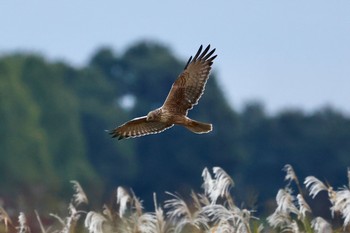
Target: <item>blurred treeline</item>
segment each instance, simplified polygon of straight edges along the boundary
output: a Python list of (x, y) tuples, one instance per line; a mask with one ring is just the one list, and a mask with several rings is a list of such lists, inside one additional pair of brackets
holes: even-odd
[(205, 93), (199, 103), (189, 114), (194, 119), (214, 123), (214, 132), (204, 135), (196, 135), (178, 126), (160, 134), (134, 139), (118, 141), (110, 138), (105, 129), (111, 129), (129, 119), (143, 115), (162, 104), (173, 82), (185, 65), (185, 61), (178, 59), (166, 46), (151, 42), (141, 42), (131, 46), (122, 53), (118, 53), (109, 48), (99, 49), (84, 67), (74, 67), (64, 62), (53, 62), (40, 55), (23, 53), (3, 55), (0, 60), (0, 201), (8, 205), (31, 205), (37, 208), (71, 196), (69, 180), (78, 180), (90, 196), (95, 194), (98, 205), (113, 194), (113, 189), (120, 185), (132, 187), (136, 194), (146, 201), (146, 206), (152, 206), (152, 193), (157, 192), (160, 196), (166, 191), (188, 192), (191, 188), (197, 190), (202, 182), (200, 175), (204, 167), (220, 166), (230, 173), (239, 188), (233, 191), (248, 205), (254, 203), (254, 197), (258, 196), (258, 209), (268, 198), (273, 198), (283, 181), (282, 167), (287, 163), (292, 164), (299, 176), (312, 175), (325, 178), (335, 186), (346, 182), (346, 167), (350, 165), (350, 118), (330, 107), (308, 114), (298, 110), (287, 110), (273, 116), (266, 115), (262, 104), (250, 103), (241, 111), (237, 111), (229, 105), (215, 77), (215, 65)]

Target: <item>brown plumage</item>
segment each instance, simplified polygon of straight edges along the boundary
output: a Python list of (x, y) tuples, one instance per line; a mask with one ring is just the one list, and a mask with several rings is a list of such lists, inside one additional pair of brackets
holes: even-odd
[(212, 125), (207, 123), (198, 122), (187, 117), (188, 110), (192, 109), (198, 102), (198, 101), (204, 92), (205, 86), (208, 79), (212, 64), (217, 55), (213, 55), (216, 49), (212, 49), (209, 53), (210, 45), (208, 45), (202, 53), (202, 45), (199, 49), (193, 59), (190, 57), (183, 71), (175, 81), (163, 105), (159, 108), (149, 112), (146, 116), (135, 118), (114, 129), (109, 133), (114, 137), (118, 137), (119, 140), (125, 138), (144, 136), (145, 135), (159, 133), (171, 127), (175, 124), (183, 126), (195, 133), (209, 133), (212, 129)]

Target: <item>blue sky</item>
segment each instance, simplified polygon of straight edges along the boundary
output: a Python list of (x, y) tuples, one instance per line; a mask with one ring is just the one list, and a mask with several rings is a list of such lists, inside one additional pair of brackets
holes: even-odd
[(271, 113), (287, 108), (298, 108), (311, 111), (329, 103), (350, 114), (350, 0), (327, 1), (323, 0), (300, 0), (188, 1), (183, 0), (173, 1), (111, 1), (75, 1), (71, 0), (49, 1), (41, 0), (25, 1), (13, 0), (0, 2), (0, 54), (21, 50), (38, 52), (52, 59), (63, 59), (76, 65), (84, 64), (97, 48), (106, 45), (121, 53), (126, 47), (142, 39), (156, 40), (170, 46), (174, 53), (185, 60), (197, 50), (200, 44), (210, 44), (217, 48), (218, 57), (215, 61), (214, 68), (218, 75), (220, 84), (233, 107), (239, 108), (249, 100), (261, 100)]

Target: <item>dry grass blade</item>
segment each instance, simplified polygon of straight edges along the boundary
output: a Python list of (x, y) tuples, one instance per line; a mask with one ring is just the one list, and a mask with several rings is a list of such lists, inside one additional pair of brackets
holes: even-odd
[(299, 218), (303, 220), (305, 219), (307, 211), (309, 213), (311, 213), (312, 212), (310, 207), (305, 200), (301, 194), (298, 194), (297, 197), (299, 208)]
[(304, 233), (300, 231), (299, 226), (297, 222), (293, 220), (289, 225), (284, 227), (282, 231), (282, 232), (291, 233)]
[(192, 204), (194, 208), (198, 211), (200, 211), (202, 209), (202, 205), (200, 200), (197, 194), (192, 190), (191, 192)]
[(165, 208), (168, 208), (169, 210), (167, 213), (167, 215), (173, 223), (176, 223), (175, 232), (181, 231), (185, 226), (192, 226), (196, 228), (198, 230), (202, 228), (207, 229), (208, 227), (207, 223), (207, 219), (203, 214), (202, 216), (200, 211), (196, 211), (192, 212), (187, 204), (183, 199), (176, 195), (168, 192), (165, 192), (175, 198), (168, 200), (165, 201)]
[(168, 194), (173, 197), (173, 199), (167, 200), (165, 202), (165, 208), (169, 209), (169, 211), (167, 213), (168, 217), (172, 219), (183, 217), (187, 218), (188, 219), (192, 219), (192, 215), (190, 210), (186, 202), (180, 197), (176, 195), (169, 192), (165, 192)]
[(284, 212), (280, 212), (276, 210), (275, 211), (272, 215), (271, 215), (267, 217), (267, 221), (271, 227), (276, 228), (287, 226), (291, 224), (290, 215)]
[(58, 220), (58, 221), (62, 226), (63, 228), (65, 226), (65, 222), (64, 221), (61, 217), (56, 214), (50, 213), (49, 215), (57, 220)]
[(204, 189), (205, 194), (207, 195), (211, 193), (214, 187), (214, 183), (215, 183), (208, 169), (206, 168), (204, 168), (202, 174), (203, 180), (203, 184), (202, 186)]
[(291, 196), (291, 190), (287, 188), (285, 189), (280, 189), (277, 194), (276, 196), (276, 200), (277, 204), (278, 205), (276, 209), (278, 212), (290, 214), (291, 213), (298, 215), (299, 212), (297, 208), (293, 203), (295, 198), (292, 194)]
[(210, 218), (209, 222), (212, 222), (216, 229), (216, 232), (250, 232), (250, 228), (249, 224), (251, 217), (250, 212), (245, 209), (242, 210), (237, 207), (235, 207), (228, 209), (224, 206), (219, 204), (213, 204), (204, 207), (203, 212)]
[(293, 181), (297, 182), (298, 184), (298, 180), (293, 168), (290, 164), (286, 164), (282, 170), (286, 172), (285, 181), (289, 181), (289, 183)]
[(136, 210), (137, 215), (140, 216), (143, 214), (143, 208), (142, 201), (137, 197), (136, 196), (134, 192), (132, 191), (134, 190), (131, 190), (133, 203), (134, 207)]
[(90, 211), (86, 216), (84, 224), (90, 233), (103, 233), (103, 224), (108, 220), (102, 214), (92, 211)]
[(298, 216), (299, 215), (299, 211), (293, 202), (295, 197), (291, 195), (291, 191), (288, 187), (284, 189), (280, 189), (277, 194), (276, 197), (277, 207), (274, 213), (267, 218), (268, 224), (274, 228), (280, 227), (281, 228), (285, 228), (291, 225), (291, 223), (292, 223), (290, 214), (292, 213)]
[(206, 168), (203, 170), (202, 175), (204, 181), (202, 186), (205, 190), (205, 194), (209, 196), (210, 199), (212, 204), (216, 203), (218, 198), (221, 197), (227, 197), (230, 195), (229, 192), (230, 188), (234, 185), (234, 183), (232, 179), (222, 168), (218, 167), (214, 167), (213, 170), (214, 176), (214, 180), (210, 174), (208, 169)]
[(328, 191), (328, 189), (326, 185), (321, 181), (315, 177), (313, 176), (308, 176), (307, 178), (306, 176), (304, 183), (307, 188), (309, 188), (309, 195), (313, 197), (311, 198), (315, 198), (316, 195), (321, 191)]
[(343, 227), (344, 225), (344, 228), (350, 224), (350, 190), (346, 188), (347, 189), (339, 190), (341, 191), (336, 191), (334, 196), (332, 200), (331, 201), (333, 205), (331, 208), (332, 214), (334, 214), (334, 212), (340, 212), (344, 220)]
[(108, 209), (110, 208), (106, 205), (103, 205), (103, 209), (102, 211), (103, 215), (107, 217), (109, 221), (113, 221), (114, 219), (111, 209)]
[(88, 204), (88, 199), (84, 191), (78, 181), (72, 180), (73, 181), (69, 181), (73, 184), (73, 188), (75, 192), (75, 194), (73, 196), (73, 202), (77, 205), (79, 205), (83, 203)]
[(78, 221), (80, 217), (82, 212), (76, 210), (72, 203), (70, 203), (68, 207), (69, 212), (69, 216), (65, 218), (65, 220), (58, 216), (58, 215), (50, 213), (50, 217), (51, 216), (55, 218), (61, 223), (62, 227), (62, 228), (59, 232), (63, 233), (67, 233), (74, 232), (77, 222)]
[(76, 226), (77, 222), (79, 219), (81, 215), (80, 214), (73, 205), (74, 204), (70, 203), (68, 208), (69, 212), (69, 217), (67, 217), (65, 226), (63, 231), (68, 233), (73, 232)]
[(130, 195), (129, 194), (126, 189), (122, 188), (124, 187), (119, 186), (117, 189), (117, 204), (119, 204), (119, 214), (120, 218), (124, 218), (123, 217), (127, 209), (127, 204), (130, 203), (131, 199)]
[(233, 180), (222, 168), (218, 167), (214, 167), (213, 170), (216, 180), (216, 187), (215, 187), (217, 191), (221, 197), (225, 197), (230, 195), (229, 192), (230, 188), (234, 186), (234, 184)]
[(146, 233), (157, 233), (157, 220), (155, 215), (150, 213), (143, 213), (137, 220), (137, 228), (139, 232)]
[(156, 224), (155, 225), (155, 232), (160, 233), (165, 233), (166, 231), (166, 226), (167, 224), (164, 218), (164, 212), (162, 208), (158, 206), (157, 201), (156, 194), (154, 193), (153, 195), (155, 211)]
[[(115, 232), (126, 233), (177, 233), (188, 232), (197, 233), (201, 232), (212, 233), (257, 233), (262, 232), (262, 221), (251, 215), (251, 211), (237, 207), (229, 191), (234, 184), (232, 178), (222, 169), (218, 167), (213, 167), (213, 177), (206, 167), (202, 174), (204, 181), (204, 194), (198, 194), (192, 191), (189, 200), (185, 200), (178, 195), (167, 192), (171, 199), (164, 201), (167, 213), (158, 205), (155, 192), (153, 195), (155, 211), (150, 213), (144, 212), (142, 205), (142, 201), (137, 198), (133, 191), (121, 187), (117, 187), (117, 208), (104, 206), (102, 213), (91, 211), (87, 213), (77, 209), (73, 203), (80, 204), (85, 202), (86, 196), (78, 182), (73, 181), (75, 193), (72, 201), (69, 205), (69, 214), (65, 219), (51, 213), (50, 215), (58, 219), (62, 226), (55, 230), (45, 229), (37, 212), (35, 212), (42, 233), (50, 232), (71, 233), (81, 229), (76, 225), (83, 223), (78, 219), (85, 216), (84, 225), (89, 233)], [(316, 217), (311, 223), (312, 215), (311, 209), (300, 192), (295, 198), (289, 184), (277, 192), (276, 199), (277, 206), (273, 214), (267, 217), (267, 222), (274, 229), (266, 228), (264, 232), (323, 233), (329, 233), (333, 232), (332, 226), (322, 218)], [(349, 232), (350, 222), (350, 187), (345, 187), (335, 190), (330, 186), (325, 184), (313, 176), (308, 176), (304, 183), (313, 199), (320, 191), (327, 191), (331, 206), (332, 218), (336, 212), (343, 218), (343, 229), (338, 229), (334, 232)], [(1, 232), (8, 232), (8, 225), (12, 224), (8, 215), (1, 206), (0, 213)], [(24, 233), (30, 232), (25, 215), (21, 212), (18, 218), (17, 232)], [(291, 182), (297, 180), (293, 169), (289, 164), (283, 168), (287, 173), (285, 179)], [(350, 180), (350, 170), (348, 169), (348, 177)]]
[(8, 224), (12, 224), (12, 222), (7, 213), (0, 205), (0, 223), (3, 222), (5, 226), (5, 230), (7, 233), (8, 229)]
[(316, 233), (333, 233), (331, 225), (325, 220), (321, 217), (316, 217), (316, 218), (312, 220), (311, 225), (315, 232)]
[(37, 211), (36, 210), (34, 211), (39, 224), (41, 232), (44, 233), (46, 233), (46, 231), (43, 225), (40, 217)]

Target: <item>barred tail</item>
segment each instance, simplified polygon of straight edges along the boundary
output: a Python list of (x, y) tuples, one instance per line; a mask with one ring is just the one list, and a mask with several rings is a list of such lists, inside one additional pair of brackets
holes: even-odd
[(208, 133), (208, 132), (212, 131), (212, 124), (204, 123), (193, 120), (190, 120), (187, 125), (185, 125), (186, 128), (194, 133), (200, 134), (204, 133)]

